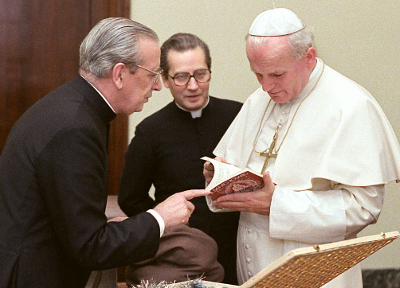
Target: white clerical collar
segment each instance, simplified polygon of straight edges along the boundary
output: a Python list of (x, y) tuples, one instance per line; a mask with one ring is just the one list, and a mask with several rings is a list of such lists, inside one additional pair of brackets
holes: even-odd
[(323, 64), (321, 60), (318, 58), (316, 58), (317, 62), (316, 65), (313, 70), (309, 78), (309, 82), (311, 80), (315, 77), (316, 77), (317, 72), (320, 70)]
[(81, 77), (93, 87), (99, 94), (104, 100), (114, 113), (116, 113), (115, 111), (111, 105), (101, 92), (94, 86), (91, 82), (81, 75)]
[(176, 101), (175, 100), (175, 104), (177, 105), (177, 107), (184, 111), (189, 112), (190, 112), (193, 119), (198, 118), (202, 116), (202, 110), (208, 105), (209, 101), (209, 97), (208, 96), (206, 105), (202, 108), (198, 110), (194, 111), (190, 111), (181, 107), (181, 105), (180, 107)]

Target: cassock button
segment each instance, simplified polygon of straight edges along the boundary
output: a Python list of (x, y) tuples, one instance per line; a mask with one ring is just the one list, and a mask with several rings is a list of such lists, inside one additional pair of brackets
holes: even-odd
[(249, 249), (250, 247), (250, 245), (246, 244), (245, 247), (245, 249)]
[(249, 270), (248, 275), (250, 277), (252, 277), (253, 276), (251, 272)]
[(247, 263), (251, 263), (253, 261), (249, 258), (247, 258), (246, 261)]

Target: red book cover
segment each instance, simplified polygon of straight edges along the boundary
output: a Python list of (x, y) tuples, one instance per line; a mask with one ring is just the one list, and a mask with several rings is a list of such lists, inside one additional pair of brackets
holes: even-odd
[(262, 188), (264, 184), (262, 176), (255, 173), (249, 170), (244, 170), (238, 174), (233, 176), (219, 184), (211, 189), (212, 194), (210, 196), (215, 199), (223, 195), (233, 193), (250, 192), (255, 191)]

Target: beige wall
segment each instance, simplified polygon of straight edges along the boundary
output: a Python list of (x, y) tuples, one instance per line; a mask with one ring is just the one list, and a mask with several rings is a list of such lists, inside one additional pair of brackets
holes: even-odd
[[(244, 37), (252, 21), (260, 12), (272, 8), (274, 2), (276, 7), (285, 7), (293, 10), (314, 30), (319, 57), (330, 66), (364, 86), (373, 94), (382, 107), (393, 126), (396, 133), (400, 137), (400, 121), (398, 99), (400, 95), (400, 32), (400, 1), (351, 0), (304, 0), (272, 1), (250, 0), (243, 1), (221, 0), (132, 0), (131, 15), (133, 19), (151, 27), (159, 34), (161, 41), (165, 41), (169, 36), (177, 32), (188, 32), (196, 34), (208, 43), (213, 60), (212, 71), (211, 95), (244, 101), (250, 93), (258, 87), (258, 83), (250, 71), (244, 51)], [(396, 230), (400, 230), (400, 184), (389, 184), (387, 190), (383, 211), (377, 224), (372, 225), (363, 231), (361, 236)], [(362, 262), (363, 268), (400, 268), (400, 241), (399, 239)], [(141, 113), (136, 113), (130, 117), (130, 139), (134, 134), (135, 125), (146, 116), (161, 108), (173, 98), (166, 88), (154, 94)]]

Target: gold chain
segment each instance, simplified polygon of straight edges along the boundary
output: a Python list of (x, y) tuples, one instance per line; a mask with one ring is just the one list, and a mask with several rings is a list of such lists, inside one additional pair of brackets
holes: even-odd
[[(270, 98), (269, 101), (265, 110), (263, 114), (263, 116), (259, 125), (259, 127), (255, 138), (254, 139), (253, 144), (253, 148), (254, 152), (258, 153), (259, 154), (264, 152), (262, 151), (257, 151), (255, 148), (256, 145), (260, 136), (262, 130), (265, 124), (264, 121), (265, 116), (269, 106), (272, 100)], [(271, 112), (273, 111), (276, 105), (276, 102), (273, 108)]]
[[(322, 71), (318, 78), (316, 82), (308, 94), (302, 99), (300, 103), (297, 107), (290, 123), (279, 146), (275, 149), (275, 153), (277, 154), (281, 147), (292, 125), (295, 118), (300, 107), (303, 103), (306, 98), (312, 93), (320, 79), (324, 71), (324, 67), (325, 65), (323, 63), (322, 70)], [(263, 153), (264, 152), (260, 152), (255, 149), (256, 143), (257, 143), (260, 136), (262, 130), (265, 124), (264, 121), (265, 116), (269, 106), (272, 100), (270, 99), (264, 112), (263, 116), (259, 125), (258, 131), (255, 138), (253, 142), (253, 151), (259, 154)], [(279, 125), (281, 125), (280, 120), (278, 124), (276, 127), (276, 132), (274, 136), (275, 137), (277, 137), (277, 132), (279, 128)], [(272, 112), (276, 105), (276, 103), (275, 102), (274, 108), (273, 106), (272, 110)], [(273, 151), (268, 151), (269, 153), (273, 153)]]

